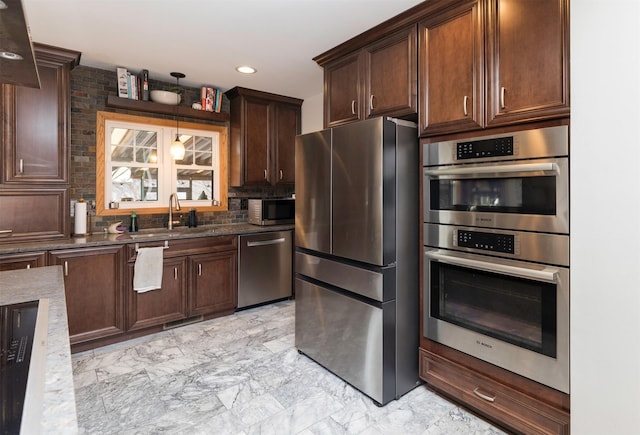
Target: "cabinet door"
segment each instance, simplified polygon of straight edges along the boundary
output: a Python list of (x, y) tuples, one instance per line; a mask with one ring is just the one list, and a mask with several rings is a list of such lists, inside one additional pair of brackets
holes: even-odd
[(274, 146), (273, 151), (275, 164), (273, 178), (274, 184), (295, 184), (295, 160), (294, 156), (295, 140), (295, 136), (301, 132), (301, 111), (299, 105), (292, 105), (280, 103), (274, 104), (275, 119), (274, 138)]
[(124, 332), (123, 270), (124, 262), (123, 255), (124, 249), (121, 245), (110, 247), (73, 249), (53, 251), (49, 253), (49, 265), (61, 265), (63, 269), (70, 340), (72, 345), (97, 339), (118, 335)]
[(164, 260), (162, 281), (160, 289), (139, 293), (133, 290), (133, 271), (134, 263), (129, 263), (128, 291), (128, 331), (136, 330), (158, 325), (173, 321), (182, 319), (186, 317), (186, 286), (187, 280), (186, 257), (177, 257)]
[(494, 125), (536, 120), (569, 115), (568, 8), (568, 0), (540, 0), (532, 1), (510, 0), (491, 0), (489, 4), (488, 17), (488, 50), (487, 54), (488, 88), (487, 102), (488, 106), (488, 125)]
[(243, 116), (245, 121), (243, 124), (245, 145), (244, 160), (244, 185), (267, 185), (270, 175), (269, 173), (269, 150), (271, 130), (270, 127), (270, 101), (246, 96), (244, 104), (244, 112)]
[(419, 24), (419, 44), (418, 55), (420, 86), (420, 135), (429, 135), (478, 129), (482, 127), (483, 119), (483, 39), (481, 10), (475, 1), (447, 13), (436, 16)]
[(360, 86), (361, 82), (360, 51), (325, 65), (324, 71), (324, 84), (325, 88), (324, 101), (324, 123), (325, 127), (330, 127), (343, 124), (363, 118), (363, 113), (361, 106), (361, 97)]
[(0, 243), (24, 241), (38, 239), (57, 239), (69, 237), (69, 227), (68, 223), (69, 205), (68, 188), (2, 188), (0, 192)]
[(45, 252), (31, 252), (27, 253), (4, 255), (0, 256), (0, 271), (14, 270), (21, 269), (39, 267), (45, 266), (46, 264)]
[(237, 251), (223, 251), (209, 254), (195, 255), (190, 257), (191, 282), (189, 294), (189, 316), (204, 315), (219, 312), (233, 310), (237, 305)]
[(383, 115), (392, 116), (402, 116), (417, 113), (417, 77), (416, 26), (414, 25), (407, 29), (395, 34), (365, 48), (364, 53), (364, 79), (365, 112), (367, 118)]
[(69, 163), (70, 75), (69, 59), (50, 55), (35, 49), (36, 59), (41, 85), (40, 89), (6, 85), (2, 86), (3, 138), (5, 155), (3, 177), (4, 183), (69, 183), (68, 169)]

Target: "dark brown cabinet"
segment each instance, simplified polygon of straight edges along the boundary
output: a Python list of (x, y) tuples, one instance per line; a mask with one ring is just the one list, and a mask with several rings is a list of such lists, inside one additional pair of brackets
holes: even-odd
[(41, 83), (40, 89), (3, 84), (1, 90), (1, 141), (2, 163), (0, 181), (0, 208), (13, 211), (0, 217), (0, 230), (9, 232), (10, 236), (0, 238), (0, 243), (39, 239), (62, 238), (69, 237), (68, 216), (69, 212), (70, 94), (70, 71), (79, 61), (80, 53), (34, 43), (34, 52)]
[(7, 183), (29, 184), (52, 183), (69, 183), (70, 101), (70, 71), (79, 62), (80, 53), (44, 45), (34, 44), (34, 51), (41, 84), (40, 89), (9, 85), (2, 85), (3, 130), (2, 134), (4, 158), (2, 182)]
[(56, 250), (48, 253), (48, 265), (61, 265), (63, 270), (70, 340), (72, 346), (85, 344), (96, 340), (108, 338), (123, 334), (125, 329), (124, 314), (123, 285), (123, 260), (124, 248), (120, 245), (116, 246)]
[(230, 90), (226, 94), (230, 101), (230, 186), (265, 186), (285, 184), (295, 183), (294, 164), (294, 150), (295, 136), (301, 132), (301, 110), (302, 100), (298, 99), (244, 88), (237, 87)]
[(148, 242), (128, 246), (127, 277), (127, 333), (159, 326), (197, 316), (210, 317), (233, 313), (237, 304), (237, 235), (175, 240), (168, 241), (164, 252), (163, 275), (160, 289), (139, 293), (133, 290), (134, 268), (138, 247), (165, 246), (158, 242)]
[(431, 350), (420, 348), (419, 374), (430, 386), (479, 413), (488, 417), (516, 433), (533, 434), (561, 434), (566, 435), (570, 434), (569, 396), (565, 394), (525, 379), (520, 378), (516, 375), (462, 354), (456, 355), (457, 351), (441, 345), (441, 349)]
[(22, 269), (26, 269), (45, 266), (46, 264), (46, 252), (28, 252), (26, 253), (21, 253), (5, 255), (0, 256), (0, 271), (4, 271)]
[(537, 121), (569, 116), (568, 5), (567, 0), (545, 0), (530, 2), (515, 0), (479, 0), (468, 2), (424, 20), (419, 24), (419, 47), (418, 51), (420, 87), (420, 136), (427, 136), (473, 130), (495, 126)]
[(237, 250), (233, 250), (189, 256), (190, 271), (192, 279), (189, 288), (189, 316), (204, 315), (232, 310), (237, 306)]
[(180, 320), (186, 317), (186, 291), (187, 275), (186, 258), (182, 257), (164, 259), (162, 280), (160, 289), (139, 293), (132, 288), (133, 272), (133, 264), (129, 265), (131, 288), (127, 290), (128, 298), (128, 308), (127, 331), (133, 331)]
[(510, 0), (489, 0), (488, 4), (487, 19), (487, 125), (499, 125), (538, 120), (569, 115), (569, 0), (546, 0), (532, 1)]
[(421, 136), (483, 128), (484, 120), (483, 28), (482, 9), (478, 1), (472, 1), (422, 22), (418, 26), (419, 41), (418, 46), (419, 60), (420, 101), (419, 120)]
[(417, 110), (417, 87), (416, 48), (417, 40), (416, 27), (413, 25), (386, 37), (359, 50), (335, 59), (323, 59), (320, 63), (324, 68), (325, 93), (324, 98), (324, 126), (330, 127), (347, 123), (353, 121), (383, 115), (400, 117), (415, 114)]

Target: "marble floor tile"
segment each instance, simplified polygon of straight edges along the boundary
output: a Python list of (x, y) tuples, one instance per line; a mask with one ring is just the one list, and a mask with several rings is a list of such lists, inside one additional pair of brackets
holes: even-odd
[(381, 408), (369, 398), (297, 351), (294, 344), (294, 301), (287, 301), (241, 311), (227, 316), (80, 353), (73, 355), (73, 368), (80, 433), (93, 434), (250, 434), (305, 435), (367, 434), (377, 435), (402, 434), (440, 435), (445, 434), (503, 434), (499, 429), (421, 386)]

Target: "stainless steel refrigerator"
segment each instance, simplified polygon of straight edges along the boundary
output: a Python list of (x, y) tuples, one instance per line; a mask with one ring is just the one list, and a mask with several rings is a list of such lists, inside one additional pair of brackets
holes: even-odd
[(419, 222), (419, 147), (415, 123), (388, 118), (375, 118), (296, 137), (295, 147), (296, 174), (295, 259), (295, 342), (298, 350), (383, 405), (418, 386), (419, 308), (419, 263), (420, 259)]

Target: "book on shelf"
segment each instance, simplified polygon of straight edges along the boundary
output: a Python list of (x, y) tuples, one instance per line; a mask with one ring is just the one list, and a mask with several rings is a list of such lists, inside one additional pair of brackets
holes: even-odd
[(201, 89), (201, 96), (200, 94), (201, 100), (201, 110), (205, 110), (206, 104), (206, 100), (207, 88), (206, 86), (202, 86)]
[(210, 87), (206, 87), (206, 98), (205, 103), (204, 110), (211, 112), (215, 111), (214, 110), (215, 98), (215, 93), (214, 88)]
[(121, 67), (117, 67), (117, 79), (118, 93), (118, 97), (127, 98), (129, 97), (128, 88), (128, 72), (126, 68)]
[(221, 111), (222, 101), (222, 94), (223, 94), (221, 89), (217, 88), (216, 91), (216, 95), (215, 112), (219, 113)]

